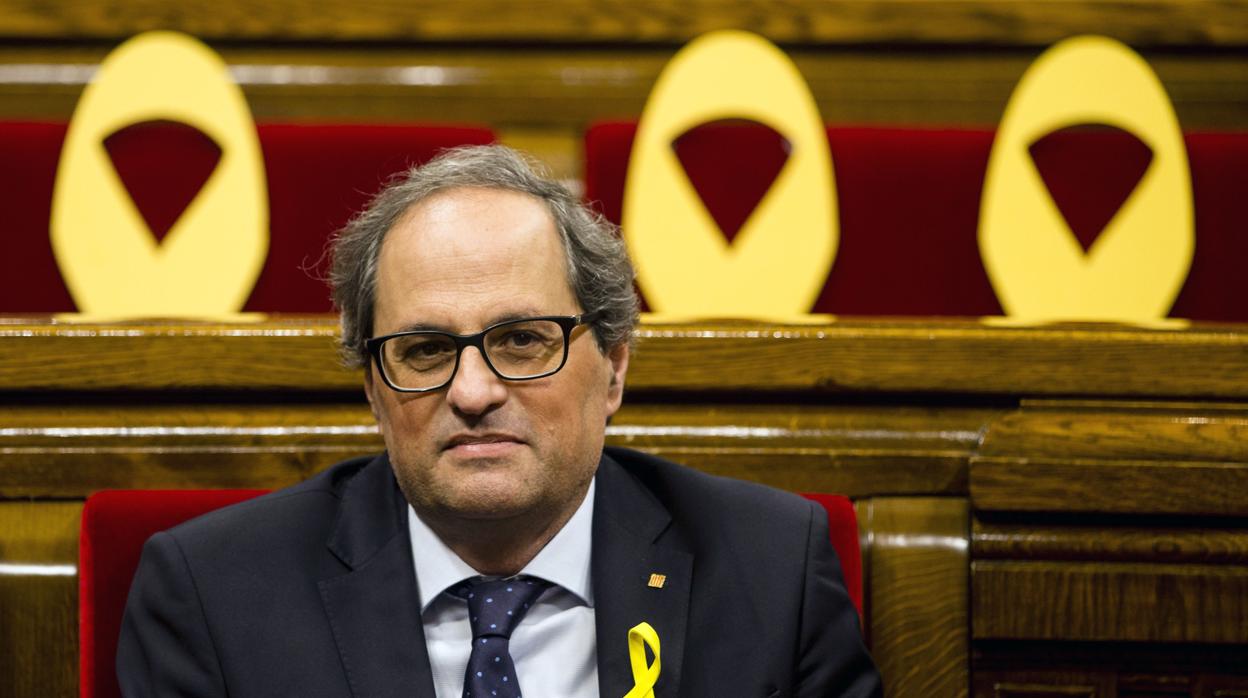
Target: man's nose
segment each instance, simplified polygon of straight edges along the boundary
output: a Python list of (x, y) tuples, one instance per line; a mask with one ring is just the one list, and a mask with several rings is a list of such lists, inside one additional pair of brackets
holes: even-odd
[(465, 347), (460, 357), (458, 369), (448, 389), (447, 399), (451, 406), (462, 413), (471, 414), (482, 414), (503, 403), (506, 399), (508, 392), (503, 380), (497, 376), (487, 364), (481, 352), (476, 347)]

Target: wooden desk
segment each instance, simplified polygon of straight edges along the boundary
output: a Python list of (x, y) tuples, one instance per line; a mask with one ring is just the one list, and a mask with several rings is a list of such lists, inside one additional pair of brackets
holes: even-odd
[[(1007, 327), (964, 321), (855, 320), (812, 326), (730, 323), (642, 326), (628, 381), (626, 405), (607, 430), (610, 442), (655, 452), (705, 470), (797, 490), (845, 492), (856, 499), (863, 538), (867, 633), (891, 696), (1248, 696), (1248, 428), (1248, 327), (1146, 329), (1120, 326)], [(37, 319), (0, 319), (0, 646), (0, 693), (15, 696), (70, 696), (76, 692), (76, 547), (81, 500), (92, 490), (119, 487), (281, 487), (341, 459), (381, 447), (356, 374), (335, 365), (333, 318), (313, 317), (230, 324), (171, 323), (76, 325)]]

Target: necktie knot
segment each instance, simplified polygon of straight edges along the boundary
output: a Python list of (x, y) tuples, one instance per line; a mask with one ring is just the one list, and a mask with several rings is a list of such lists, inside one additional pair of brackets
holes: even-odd
[(486, 637), (509, 638), (514, 630), (537, 599), (550, 584), (542, 580), (526, 577), (503, 579), (487, 579), (479, 577), (462, 582), (451, 589), (451, 593), (467, 601), (474, 640)]

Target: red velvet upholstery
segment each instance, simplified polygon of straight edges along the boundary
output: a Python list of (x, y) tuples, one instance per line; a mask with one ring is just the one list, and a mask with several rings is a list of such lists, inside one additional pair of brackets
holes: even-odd
[(131, 581), (138, 564), (143, 543), (155, 533), (212, 510), (263, 494), (262, 490), (119, 490), (99, 492), (88, 498), (83, 510), (80, 538), (79, 569), (80, 697), (85, 698), (109, 698), (120, 695), (115, 669), (115, 658), (122, 616)]
[[(978, 130), (828, 127), (827, 134), (835, 170), (841, 237), (836, 262), (812, 311), (848, 315), (981, 316), (1003, 313), (979, 257), (977, 237), (981, 193), (994, 132)], [(1229, 133), (1189, 133), (1185, 135), (1194, 191), (1196, 249), (1190, 273), (1170, 316), (1209, 321), (1248, 321), (1248, 275), (1240, 273), (1241, 260), (1248, 259), (1248, 160), (1248, 132)], [(1095, 131), (1062, 131), (1042, 138), (1031, 147), (1032, 158), (1078, 238), (1088, 246), (1152, 157), (1144, 145), (1125, 132), (1104, 129)], [(741, 202), (755, 202), (787, 155), (781, 136), (760, 125), (712, 124), (699, 127), (679, 137), (673, 147), (700, 196), (729, 239), (748, 213)], [(585, 134), (585, 194), (610, 220), (619, 223), (627, 168), (636, 126), (632, 121), (593, 125)]]
[[(258, 312), (324, 313), (331, 309), (327, 288), (318, 276), (324, 272), (323, 251), (329, 235), (344, 224), (392, 174), (431, 158), (440, 150), (458, 145), (490, 143), (495, 137), (488, 128), (459, 126), (259, 124), (257, 128), (267, 176), (270, 212), (270, 244), (268, 258), (244, 310)], [(76, 309), (57, 268), (49, 237), (49, 223), (56, 170), (66, 130), (64, 123), (0, 122), (0, 210), (4, 210), (4, 236), (0, 243), (0, 313), (28, 312), (45, 313), (72, 311)], [(157, 224), (156, 237), (175, 220), (216, 161), (219, 151), (212, 141), (187, 126), (151, 123), (128, 127), (105, 139), (106, 148), (145, 220)]]
[[(122, 615), (130, 584), (138, 564), (143, 543), (153, 534), (209, 511), (263, 494), (264, 490), (117, 490), (96, 493), (87, 499), (82, 516), (79, 562), (80, 670), (80, 695), (84, 698), (110, 698), (120, 695), (115, 672), (115, 657)], [(838, 553), (848, 592), (862, 616), (862, 572), (856, 515), (851, 501), (842, 495), (805, 494), (807, 498), (823, 506), (828, 513), (831, 542)]]
[(839, 558), (847, 590), (861, 617), (863, 612), (863, 593), (862, 562), (856, 513), (852, 501), (842, 495), (804, 493), (804, 497), (819, 504), (828, 512), (829, 530), (831, 542)]

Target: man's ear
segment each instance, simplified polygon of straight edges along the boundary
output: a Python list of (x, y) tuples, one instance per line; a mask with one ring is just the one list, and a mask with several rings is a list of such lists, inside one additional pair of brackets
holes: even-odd
[(622, 402), (625, 381), (630, 355), (630, 350), (627, 342), (623, 342), (609, 349), (607, 355), (610, 373), (609, 380), (607, 398), (608, 415), (613, 415), (619, 408)]
[(364, 374), (364, 386), (366, 397), (369, 403), (374, 419), (380, 421), (380, 417), (377, 402), (374, 397), (374, 390), (376, 383), (373, 374), (372, 364), (370, 363), (365, 367)]

